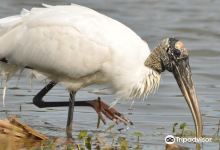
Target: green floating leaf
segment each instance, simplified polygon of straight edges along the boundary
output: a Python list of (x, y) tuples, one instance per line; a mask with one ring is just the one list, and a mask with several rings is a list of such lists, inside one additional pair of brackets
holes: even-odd
[(182, 123), (181, 125), (180, 123), (180, 129), (182, 129), (186, 128), (187, 124), (186, 123)]
[(92, 138), (89, 136), (88, 136), (85, 141), (85, 145), (88, 150), (91, 150), (92, 148), (92, 142), (91, 144)]
[(128, 150), (128, 143), (125, 137), (119, 137), (119, 140), (118, 138), (120, 146), (120, 150)]
[(143, 133), (139, 131), (137, 131), (133, 133), (135, 135), (133, 136), (139, 137), (143, 137)]
[(84, 130), (80, 131), (80, 133), (78, 134), (78, 138), (81, 139), (83, 139), (87, 137), (88, 136), (88, 132)]

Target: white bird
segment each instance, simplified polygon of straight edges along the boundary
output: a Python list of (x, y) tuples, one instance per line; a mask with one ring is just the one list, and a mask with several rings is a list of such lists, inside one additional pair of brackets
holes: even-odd
[(78, 5), (71, 5), (69, 6), (50, 6), (47, 8), (34, 8), (29, 11), (23, 11), (21, 15), (5, 18), (0, 21), (1, 30), (0, 41), (0, 59), (8, 64), (8, 68), (14, 67), (13, 71), (8, 72), (11, 76), (17, 69), (27, 67), (37, 71), (54, 81), (62, 84), (70, 91), (70, 101), (67, 128), (67, 136), (71, 138), (72, 132), (72, 118), (75, 93), (82, 88), (92, 84), (100, 84), (109, 83), (119, 99), (130, 99), (144, 97), (156, 89), (159, 84), (161, 72), (167, 70), (173, 73), (176, 80), (183, 94), (192, 113), (195, 124), (197, 138), (202, 136), (202, 121), (199, 106), (191, 76), (191, 72), (188, 60), (188, 52), (181, 41), (174, 38), (166, 38), (151, 52), (146, 42), (141, 39), (138, 35), (129, 28), (121, 23), (115, 20), (86, 7)]

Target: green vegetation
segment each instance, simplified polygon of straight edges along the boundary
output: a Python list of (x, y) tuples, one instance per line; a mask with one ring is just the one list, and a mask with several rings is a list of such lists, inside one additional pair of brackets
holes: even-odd
[(195, 136), (195, 132), (189, 128), (185, 122), (184, 123), (178, 124), (179, 123), (174, 123), (172, 129), (173, 135), (175, 135), (181, 137)]
[[(181, 123), (174, 123), (172, 129), (173, 135), (180, 137), (195, 137), (196, 135), (195, 131), (189, 128), (185, 122)], [(219, 122), (216, 133), (215, 133), (212, 135), (203, 135), (204, 138), (212, 138), (212, 142), (219, 143), (220, 143), (220, 134), (219, 136), (220, 128), (220, 120)]]
[(74, 141), (66, 142), (65, 141), (61, 142), (63, 144), (60, 144), (59, 140), (50, 138), (50, 140), (43, 143), (42, 142), (40, 146), (36, 146), (32, 148), (29, 149), (32, 150), (54, 150), (58, 149), (71, 150), (93, 150), (91, 149), (100, 150), (126, 150), (131, 149), (138, 150), (142, 150), (142, 146), (140, 142), (141, 138), (142, 136), (143, 138), (143, 133), (139, 131), (137, 131), (131, 134), (132, 138), (137, 139), (136, 142), (129, 143), (128, 139), (122, 134), (121, 133), (117, 133), (113, 131), (115, 125), (110, 125), (105, 131), (104, 133), (96, 133), (90, 134), (89, 131), (84, 130), (80, 131), (76, 137), (77, 137)]

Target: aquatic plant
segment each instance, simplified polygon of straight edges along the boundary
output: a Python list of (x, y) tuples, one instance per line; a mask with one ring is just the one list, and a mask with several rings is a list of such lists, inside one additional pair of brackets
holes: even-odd
[[(86, 130), (83, 130), (78, 133), (74, 141), (61, 137), (48, 137), (42, 134), (37, 133), (37, 132), (30, 127), (25, 125), (21, 123), (16, 119), (12, 119), (11, 121), (11, 125), (9, 121), (6, 121), (7, 124), (3, 121), (2, 122), (2, 128), (3, 127), (4, 127), (1, 134), (0, 135), (0, 150), (5, 150), (9, 149), (12, 150), (16, 150), (19, 148), (24, 148), (28, 150), (54, 150), (58, 149), (67, 150), (90, 150), (94, 149), (99, 150), (125, 150), (129, 149), (142, 150), (142, 145), (141, 147), (140, 139), (143, 135), (143, 133), (139, 131), (134, 132), (131, 136), (133, 136), (138, 139), (137, 140), (136, 144), (130, 144), (130, 143), (127, 137), (120, 131), (116, 129), (113, 128), (115, 128), (115, 124), (111, 124), (104, 132), (99, 132), (91, 134)], [(17, 131), (22, 131), (23, 135), (27, 136), (29, 138), (26, 138), (18, 148), (16, 144), (20, 144), (22, 142), (18, 142), (11, 140), (11, 137), (20, 136)], [(16, 128), (8, 128), (13, 124), (18, 126), (16, 127), (20, 127), (19, 130)], [(7, 132), (7, 133), (9, 133), (7, 136), (6, 132), (7, 130), (12, 129), (12, 132)], [(30, 137), (34, 137), (34, 139), (30, 141)], [(39, 139), (40, 138), (43, 140), (39, 141)], [(6, 125), (8, 126), (3, 126), (4, 125)]]
[(93, 149), (92, 148), (92, 138), (88, 133), (87, 131), (83, 130), (79, 132), (81, 133), (78, 134), (78, 139), (83, 141), (83, 145), (77, 144), (79, 149), (80, 150), (84, 150), (86, 148), (89, 150)]
[(140, 142), (140, 138), (143, 137), (143, 133), (139, 131), (137, 131), (132, 134), (137, 137), (137, 144), (135, 148), (135, 150), (141, 150), (142, 148)]
[(128, 150), (128, 146), (129, 148), (128, 143), (125, 137), (119, 137), (118, 139), (120, 147), (120, 150)]
[(179, 136), (180, 137), (195, 136), (195, 131), (194, 131), (188, 127), (188, 125), (184, 122), (182, 123), (178, 124), (180, 123), (174, 123), (172, 127), (172, 131), (173, 135)]
[(187, 125), (184, 121), (184, 123), (180, 124), (179, 130), (180, 128), (182, 130), (181, 135), (182, 137), (184, 135), (184, 131), (187, 127)]
[(172, 133), (175, 133), (176, 131), (176, 127), (178, 124), (179, 123), (174, 123), (172, 129)]

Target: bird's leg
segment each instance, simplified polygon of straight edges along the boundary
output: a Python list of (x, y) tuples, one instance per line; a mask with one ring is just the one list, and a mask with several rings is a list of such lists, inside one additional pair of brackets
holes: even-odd
[(101, 99), (99, 96), (98, 98), (94, 100), (84, 101), (77, 101), (75, 102), (75, 106), (87, 106), (91, 107), (97, 112), (98, 116), (102, 121), (105, 125), (106, 123), (106, 122), (103, 116), (103, 115), (107, 117), (107, 118), (111, 120), (116, 121), (116, 123), (123, 122), (121, 123), (133, 125), (133, 122), (126, 117), (122, 114), (118, 112), (115, 108), (111, 107), (107, 104), (105, 102), (101, 101)]
[(51, 107), (56, 107), (69, 106), (69, 101), (53, 102), (45, 102), (43, 99), (43, 98), (57, 83), (54, 81), (52, 81), (42, 89), (33, 99), (33, 104), (40, 108)]
[(72, 128), (73, 116), (74, 108), (75, 96), (76, 92), (75, 91), (71, 91), (70, 93), (69, 104), (68, 115), (66, 129), (67, 138), (72, 138)]
[[(75, 101), (74, 104), (76, 106), (85, 106), (92, 107), (97, 113), (99, 117), (105, 125), (106, 122), (103, 116), (103, 115), (110, 119), (110, 120), (114, 120), (117, 122), (122, 122), (126, 124), (133, 124), (132, 122), (123, 115), (120, 113), (115, 109), (102, 101), (101, 100), (99, 97), (98, 99), (86, 101)], [(51, 107), (58, 107), (69, 106), (69, 101), (51, 102), (45, 102), (43, 99), (43, 98), (57, 83), (54, 81), (52, 81), (47, 85), (33, 98), (33, 102), (36, 106), (40, 108)]]

